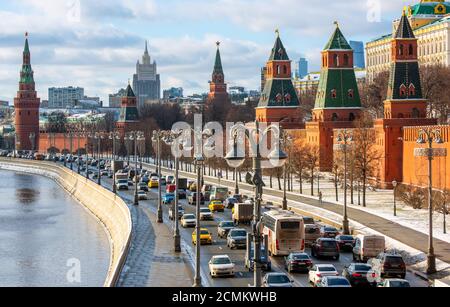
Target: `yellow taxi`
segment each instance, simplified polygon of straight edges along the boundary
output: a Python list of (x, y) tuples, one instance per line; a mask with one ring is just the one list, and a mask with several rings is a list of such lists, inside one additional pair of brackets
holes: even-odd
[(194, 181), (189, 187), (189, 190), (192, 192), (196, 192), (197, 190), (197, 185)]
[(225, 207), (222, 201), (220, 200), (212, 200), (209, 205), (209, 208), (211, 212), (224, 212), (225, 208)]
[[(212, 244), (212, 236), (210, 232), (206, 228), (202, 228), (200, 231), (200, 241), (201, 245), (210, 244)], [(197, 237), (196, 234), (196, 230), (195, 230), (192, 235), (192, 242), (195, 246), (196, 244)]]
[(148, 184), (149, 188), (158, 188), (159, 186), (159, 181), (158, 177), (152, 177), (149, 182)]

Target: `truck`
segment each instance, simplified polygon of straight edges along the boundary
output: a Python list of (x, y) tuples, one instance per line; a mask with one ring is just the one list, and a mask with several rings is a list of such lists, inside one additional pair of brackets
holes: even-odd
[(124, 161), (112, 161), (112, 166), (111, 164), (112, 172), (117, 173), (118, 171), (123, 169), (124, 167)]
[(371, 258), (375, 258), (381, 253), (385, 252), (386, 247), (385, 244), (385, 237), (377, 235), (358, 235), (355, 241), (355, 245), (353, 249), (353, 261), (367, 262)]
[(188, 188), (188, 179), (186, 178), (179, 178), (178, 181), (178, 189), (180, 190), (184, 190), (185, 192)]
[(120, 190), (127, 190), (129, 189), (128, 182), (128, 173), (123, 173), (119, 171), (119, 172), (116, 173), (115, 177), (115, 184), (117, 189)]
[(252, 221), (253, 217), (253, 204), (242, 203), (238, 203), (237, 205), (236, 203), (233, 209), (233, 221), (237, 226), (239, 223), (248, 224)]
[(210, 199), (208, 200), (218, 200), (225, 201), (228, 197), (229, 193), (229, 189), (226, 187), (221, 187), (213, 186), (210, 191)]

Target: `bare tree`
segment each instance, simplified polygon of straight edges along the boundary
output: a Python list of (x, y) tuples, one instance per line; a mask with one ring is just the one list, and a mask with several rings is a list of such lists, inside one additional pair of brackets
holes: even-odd
[(374, 176), (379, 162), (382, 156), (381, 152), (376, 148), (376, 137), (374, 128), (369, 128), (373, 125), (372, 118), (365, 112), (357, 122), (356, 127), (353, 131), (353, 146), (355, 149), (355, 153), (353, 159), (355, 168), (357, 172), (361, 176), (360, 180), (362, 183), (363, 192), (362, 196), (363, 206), (366, 207), (366, 192), (368, 177)]
[(305, 170), (307, 169), (308, 165), (307, 160), (306, 162), (307, 156), (307, 148), (305, 144), (302, 140), (299, 139), (294, 141), (294, 145), (292, 151), (292, 170), (296, 175), (298, 178), (300, 186), (300, 194), (303, 194), (303, 181)]
[(311, 195), (314, 196), (314, 184), (315, 172), (319, 165), (320, 153), (320, 149), (318, 146), (314, 145), (309, 145), (306, 151), (306, 160), (309, 170), (310, 173)]
[(368, 111), (373, 117), (379, 118), (383, 117), (384, 111), (383, 102), (386, 98), (388, 82), (389, 78), (389, 72), (385, 71), (380, 73), (376, 75), (372, 82), (368, 82), (361, 84), (360, 89), (360, 93), (362, 104)]

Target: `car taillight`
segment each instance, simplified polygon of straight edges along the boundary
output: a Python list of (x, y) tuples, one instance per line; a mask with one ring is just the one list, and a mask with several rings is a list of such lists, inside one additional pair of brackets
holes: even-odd
[(305, 248), (305, 240), (303, 240), (305, 239), (301, 240), (301, 250), (304, 250)]
[(318, 277), (322, 277), (322, 274), (319, 273), (315, 275)]
[(279, 250), (280, 250), (279, 245), (279, 240), (276, 240), (276, 249)]
[(355, 277), (362, 277), (362, 275), (358, 273), (353, 273), (352, 276)]

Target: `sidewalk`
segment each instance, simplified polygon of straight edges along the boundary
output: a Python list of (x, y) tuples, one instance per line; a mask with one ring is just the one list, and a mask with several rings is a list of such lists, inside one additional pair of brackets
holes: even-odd
[(125, 199), (131, 211), (133, 226), (132, 242), (129, 254), (117, 286), (120, 287), (188, 287), (192, 284), (191, 267), (185, 253), (177, 254), (173, 252), (173, 236), (167, 225), (157, 223), (155, 215), (147, 208), (132, 206), (129, 199)]

